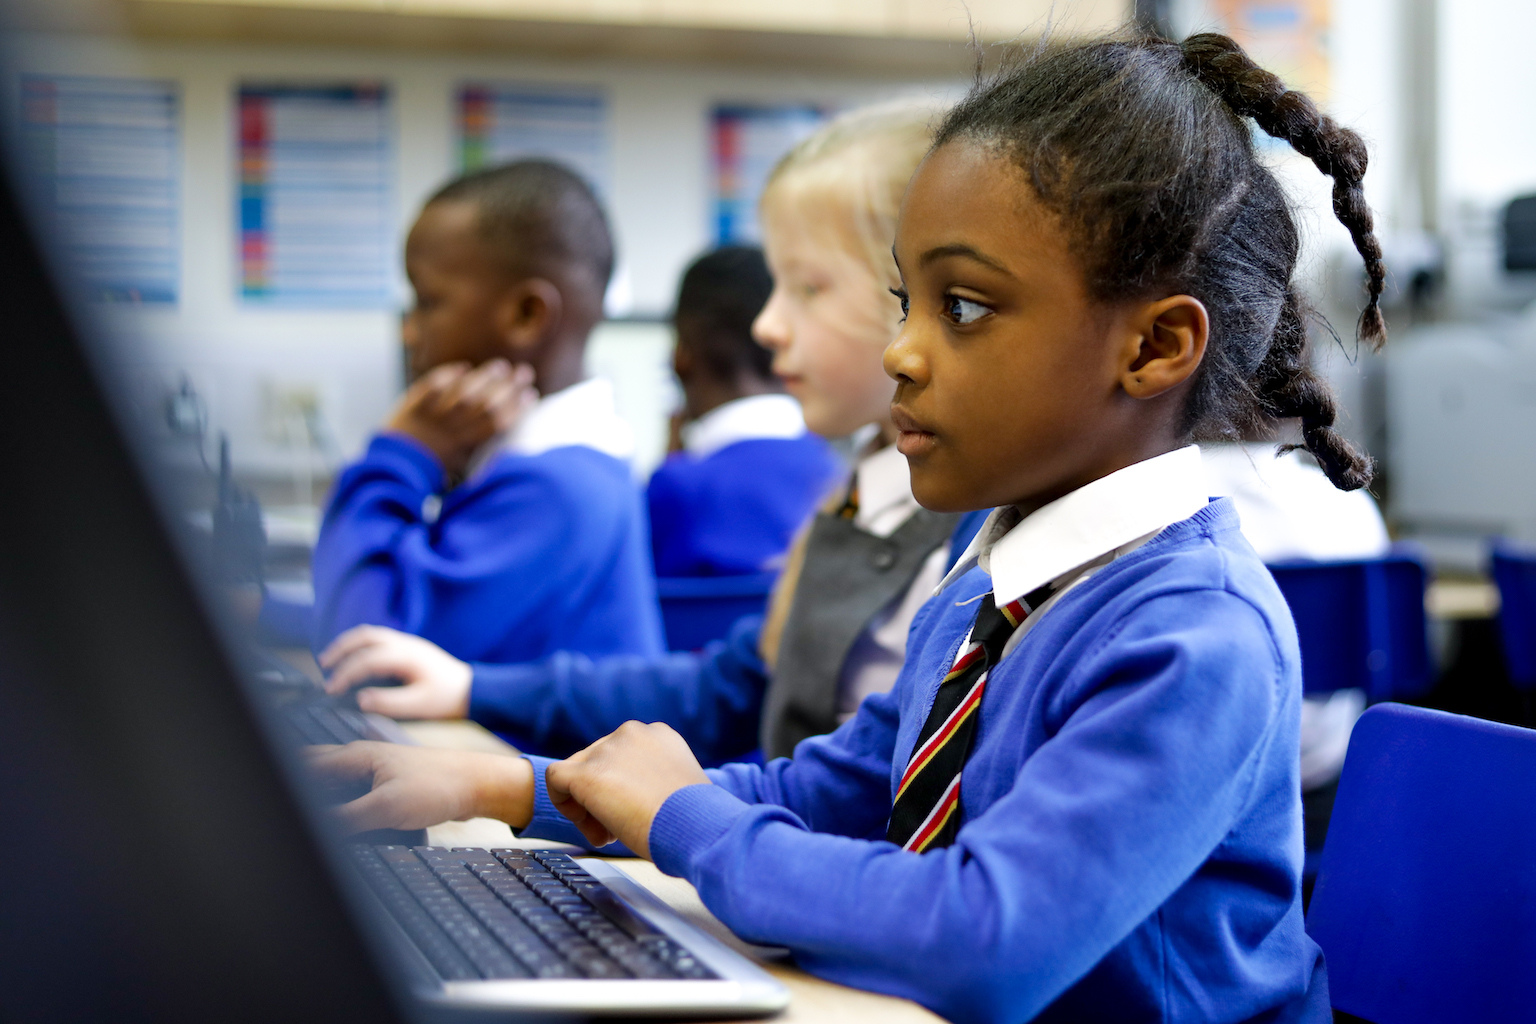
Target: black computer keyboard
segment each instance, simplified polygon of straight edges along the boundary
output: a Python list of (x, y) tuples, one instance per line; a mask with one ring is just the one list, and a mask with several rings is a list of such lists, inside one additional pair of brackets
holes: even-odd
[(540, 851), (356, 845), (352, 850), (365, 878), (398, 923), (445, 980), (539, 978), (711, 979), (717, 977), (687, 950), (629, 909), (615, 894), (564, 854)]
[(337, 706), (325, 701), (301, 701), (285, 705), (283, 709), (284, 716), (303, 744), (343, 744), (372, 738), (368, 721), (360, 711), (343, 706)]

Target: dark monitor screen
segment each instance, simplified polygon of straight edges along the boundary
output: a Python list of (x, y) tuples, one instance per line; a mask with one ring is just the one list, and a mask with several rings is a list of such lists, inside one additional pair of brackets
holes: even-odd
[(171, 470), (157, 462), (126, 395), (129, 354), (116, 349), (88, 304), (65, 300), (80, 290), (70, 268), (51, 248), (60, 227), (39, 212), (12, 151), (0, 176), (0, 317), (7, 341), (0, 433), (0, 828), (0, 1018), (7, 1021), (386, 1022), (420, 1014), (403, 990), (363, 901), (355, 899), (320, 797), (302, 785), (294, 746), (282, 742), (243, 656), (245, 640), (189, 531)]

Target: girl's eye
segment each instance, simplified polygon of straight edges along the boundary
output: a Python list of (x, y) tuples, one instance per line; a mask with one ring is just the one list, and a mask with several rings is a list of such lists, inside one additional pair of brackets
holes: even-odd
[(890, 293), (899, 300), (902, 315), (900, 321), (905, 322), (909, 313), (909, 295), (905, 290), (897, 288), (889, 288)]
[(977, 321), (991, 312), (987, 307), (977, 302), (949, 294), (945, 299), (945, 311), (948, 318), (958, 325), (967, 325)]

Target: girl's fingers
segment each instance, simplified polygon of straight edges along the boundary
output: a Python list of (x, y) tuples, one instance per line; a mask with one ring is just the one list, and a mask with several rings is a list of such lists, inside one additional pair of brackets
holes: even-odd
[(321, 668), (328, 670), (334, 665), (355, 652), (379, 642), (384, 632), (383, 628), (369, 625), (360, 625), (347, 630), (335, 638), (318, 657), (317, 661)]
[(409, 681), (416, 666), (412, 660), (401, 652), (377, 646), (362, 650), (348, 658), (335, 668), (326, 684), (326, 691), (331, 694), (345, 693), (371, 679), (394, 676), (401, 677)]
[(444, 703), (441, 698), (434, 699), (435, 695), (425, 684), (418, 682), (408, 682), (402, 687), (365, 687), (358, 691), (357, 698), (360, 710), (397, 719), (434, 719), (448, 717), (440, 707)]
[(382, 744), (363, 741), (340, 746), (329, 745), (306, 748), (304, 755), (311, 770), (326, 778), (342, 780), (372, 775), (376, 766), (376, 748)]
[(616, 841), (616, 837), (599, 822), (594, 818), (589, 818), (577, 827), (590, 845), (597, 849), (607, 846)]
[(386, 784), (334, 810), (348, 834), (382, 828), (404, 828), (421, 827), (411, 823), (410, 808), (402, 803), (400, 791)]

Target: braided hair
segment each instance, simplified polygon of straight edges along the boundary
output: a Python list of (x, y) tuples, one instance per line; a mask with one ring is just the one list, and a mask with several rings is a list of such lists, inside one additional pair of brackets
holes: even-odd
[(1328, 385), (1309, 368), (1306, 305), (1292, 282), (1301, 239), (1282, 186), (1258, 158), (1247, 122), (1288, 143), (1333, 179), (1333, 207), (1366, 264), (1368, 300), (1357, 335), (1378, 348), (1387, 335), (1379, 304), (1386, 273), (1361, 183), (1368, 157), (1361, 137), (1321, 113), (1312, 101), (1254, 63), (1233, 39), (1208, 32), (1177, 42), (1150, 36), (1043, 47), (1006, 66), (955, 107), (936, 133), (935, 148), (958, 138), (994, 147), (1019, 165), (1042, 203), (1063, 220), (1082, 256), (1090, 293), (1101, 300), (1184, 293), (1203, 301), (1211, 321), (1210, 338), (1186, 405), (1184, 429), (1193, 440), (1238, 439), (1271, 433), (1282, 419), (1300, 420), (1303, 446), (1337, 487), (1350, 491), (1370, 483), (1374, 464), (1334, 430), (1336, 404)]

